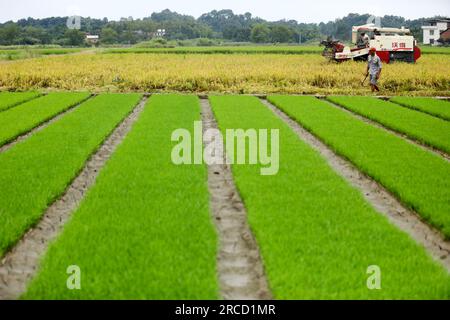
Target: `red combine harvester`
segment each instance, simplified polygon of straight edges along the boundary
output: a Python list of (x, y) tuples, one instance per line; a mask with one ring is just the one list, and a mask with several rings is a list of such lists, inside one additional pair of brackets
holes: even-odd
[[(330, 39), (321, 42), (325, 47), (322, 55), (330, 59), (339, 62), (350, 60), (367, 60), (369, 53), (369, 49), (372, 47), (376, 49), (376, 52), (383, 62), (388, 63), (396, 61), (401, 61), (411, 63), (415, 63), (421, 56), (421, 51), (417, 44), (417, 42), (411, 34), (409, 29), (401, 28), (391, 28), (377, 27), (374, 23), (361, 26), (352, 27), (352, 43), (357, 46), (352, 49), (341, 42)], [(362, 36), (365, 33), (366, 40), (362, 42)]]

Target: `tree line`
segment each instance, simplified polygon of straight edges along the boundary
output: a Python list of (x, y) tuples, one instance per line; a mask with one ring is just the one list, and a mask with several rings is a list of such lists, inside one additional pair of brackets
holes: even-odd
[[(168, 40), (182, 40), (202, 38), (209, 39), (219, 39), (236, 42), (273, 43), (302, 43), (315, 41), (328, 36), (345, 41), (351, 40), (351, 26), (366, 24), (369, 14), (350, 14), (345, 17), (324, 23), (300, 23), (294, 20), (283, 20), (270, 22), (257, 17), (253, 17), (251, 13), (236, 14), (231, 10), (216, 10), (203, 14), (197, 19), (191, 16), (167, 10), (156, 12), (143, 19), (123, 18), (118, 21), (111, 21), (107, 19), (81, 18), (81, 30), (68, 29), (67, 24), (67, 17), (56, 17), (41, 19), (22, 19), (16, 22), (9, 21), (0, 25), (0, 45), (47, 45), (52, 44), (66, 46), (82, 46), (85, 42), (85, 34), (91, 34), (100, 35), (101, 43), (109, 45), (118, 44), (134, 44), (156, 38), (158, 29), (165, 29), (164, 38)], [(395, 27), (405, 26), (411, 28), (415, 36), (420, 40), (422, 36), (421, 29), (425, 19), (409, 20), (396, 16), (386, 16), (381, 19), (384, 26)]]

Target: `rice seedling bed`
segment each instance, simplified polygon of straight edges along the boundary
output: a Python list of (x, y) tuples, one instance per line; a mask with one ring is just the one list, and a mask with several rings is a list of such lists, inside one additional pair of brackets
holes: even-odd
[[(206, 165), (174, 165), (171, 158), (174, 145), (170, 138), (175, 129), (185, 128), (192, 134), (194, 121), (201, 121), (199, 98), (192, 95), (152, 95), (145, 107), (142, 99), (139, 108), (133, 109), (141, 98), (141, 94), (101, 94), (85, 102), (90, 93), (51, 93), (0, 112), (0, 125), (5, 115), (30, 135), (22, 136), (0, 154), (0, 257), (6, 257), (16, 250), (10, 251), (29, 229), (41, 223), (43, 213), (65, 192), (113, 130), (133, 110), (140, 110), (128, 134), (124, 133), (117, 148), (100, 166), (93, 182), (81, 192), (82, 205), (71, 206), (69, 220), (54, 241), (37, 253), (42, 263), (21, 298), (30, 299), (213, 299), (224, 297), (223, 278), (228, 274), (218, 267), (218, 239), (212, 219)], [(450, 276), (443, 266), (432, 259), (430, 247), (424, 247), (378, 212), (350, 182), (332, 169), (329, 163), (286, 123), (254, 96), (210, 96), (210, 103), (220, 129), (280, 129), (280, 167), (277, 175), (261, 176), (261, 165), (232, 165), (235, 184), (245, 206), (251, 231), (255, 236), (268, 284), (266, 295), (278, 299), (450, 299)], [(450, 224), (448, 194), (450, 187), (450, 167), (445, 159), (388, 131), (361, 120), (339, 107), (313, 97), (274, 95), (267, 99), (329, 146), (331, 150), (351, 162), (362, 172), (372, 178), (450, 240)], [(376, 116), (405, 123), (419, 123), (424, 132), (432, 132), (430, 127), (445, 120), (396, 105), (372, 98), (330, 97), (351, 102), (357, 113), (367, 117), (380, 108)], [(78, 265), (82, 274), (82, 290), (67, 290), (67, 266)], [(379, 266), (382, 274), (382, 290), (367, 289), (368, 268), (373, 265)], [(39, 130), (32, 129), (57, 114), (61, 114)], [(223, 220), (229, 219), (229, 213), (223, 208)], [(361, 104), (368, 104), (367, 111), (357, 109)], [(5, 294), (0, 283), (0, 297)], [(224, 244), (225, 252), (232, 244)], [(77, 104), (69, 113), (62, 113)], [(249, 296), (261, 294), (255, 290)]]
[(37, 92), (1, 92), (0, 95), (0, 112), (11, 108), (15, 106), (33, 99), (41, 95)]
[[(207, 171), (205, 166), (173, 165), (171, 158), (171, 151), (174, 144), (170, 140), (171, 133), (177, 128), (185, 128), (192, 133), (194, 121), (200, 121), (200, 107), (198, 98), (193, 96), (168, 95), (151, 97), (148, 104), (129, 133), (100, 173), (96, 182), (60, 236), (50, 248), (43, 261), (40, 273), (30, 286), (24, 298), (41, 299), (217, 299), (219, 291), (216, 270), (217, 237), (209, 213), (209, 197), (207, 185)], [(78, 265), (83, 273), (82, 290), (67, 290), (65, 269), (72, 264)]]
[(51, 93), (47, 95), (20, 105), (16, 107), (0, 113), (0, 146), (12, 141), (19, 136), (28, 132), (34, 128), (76, 105), (90, 97), (90, 93), (64, 93)]
[[(278, 175), (261, 177), (259, 165), (236, 165), (232, 167), (236, 184), (248, 211), (250, 225), (259, 245), (270, 287), (276, 299), (362, 299), (449, 298), (449, 275), (439, 266), (408, 236), (397, 229), (371, 207), (354, 188), (334, 172), (320, 155), (304, 142), (281, 120), (254, 97), (230, 96), (212, 96), (210, 101), (221, 131), (237, 128), (250, 129), (280, 129), (280, 169)], [(367, 266), (378, 264), (383, 271), (383, 290), (367, 290)]]
[(407, 206), (417, 212), (421, 217), (443, 233), (446, 238), (450, 238), (450, 204), (448, 200), (448, 190), (450, 190), (450, 167), (447, 161), (442, 158), (406, 141), (402, 138), (366, 123), (324, 101), (319, 100), (313, 97), (270, 96), (269, 100), (292, 118), (327, 144), (338, 154), (349, 160), (363, 172), (381, 184), (390, 191)]
[(450, 153), (450, 122), (417, 111), (402, 107), (396, 104), (371, 97), (361, 97), (329, 96), (328, 100), (351, 111), (375, 121), (389, 128), (394, 130), (422, 143), (445, 152)]
[(444, 100), (440, 100), (432, 98), (422, 97), (392, 97), (390, 101), (406, 107), (412, 109), (416, 110), (438, 117), (446, 120), (450, 120), (450, 102)]
[(8, 150), (0, 154), (0, 190), (2, 190), (0, 198), (0, 257), (31, 227), (37, 223), (46, 207), (60, 197), (66, 188), (81, 170), (87, 160), (116, 126), (134, 107), (140, 99), (140, 95), (136, 94), (123, 95), (113, 94), (103, 94), (82, 104), (76, 109), (51, 125)]

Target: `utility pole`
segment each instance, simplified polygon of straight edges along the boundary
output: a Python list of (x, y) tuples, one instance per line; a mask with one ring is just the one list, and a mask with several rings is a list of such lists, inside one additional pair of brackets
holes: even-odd
[(303, 43), (302, 42), (302, 34), (300, 31), (299, 36), (299, 44)]

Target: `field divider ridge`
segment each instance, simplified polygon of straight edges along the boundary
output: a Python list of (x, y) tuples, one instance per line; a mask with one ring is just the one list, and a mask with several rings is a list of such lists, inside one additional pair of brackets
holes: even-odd
[(446, 153), (446, 152), (431, 146), (409, 137), (405, 134), (390, 128), (374, 120), (368, 118), (346, 108), (339, 105), (327, 99), (323, 99), (319, 99), (327, 103), (333, 107), (342, 111), (366, 123), (383, 130), (394, 135), (403, 139), (409, 143), (417, 146), (422, 149), (437, 155), (441, 157), (450, 163), (450, 154)]
[(85, 99), (84, 99), (78, 103), (59, 113), (53, 117), (43, 122), (29, 131), (18, 136), (11, 141), (1, 146), (0, 147), (0, 153), (4, 152), (10, 149), (19, 143), (25, 140), (36, 133), (46, 128), (52, 124), (56, 122), (62, 118), (66, 115), (72, 112), (76, 109), (82, 104), (93, 98), (99, 94), (94, 93)]
[(139, 117), (144, 108), (148, 98), (146, 96), (141, 99), (139, 103), (123, 121), (118, 125), (86, 163), (84, 167), (78, 175), (72, 182), (61, 197), (48, 207), (40, 220), (34, 228), (30, 229), (14, 247), (7, 252), (0, 263), (0, 300), (17, 299), (25, 292), (27, 284), (33, 277), (38, 270), (38, 266), (41, 258), (44, 254), (51, 241), (56, 238), (70, 218), (72, 214), (79, 205), (87, 192), (94, 184), (101, 169), (105, 164), (125, 137)]
[[(208, 187), (210, 194), (210, 208), (218, 233), (220, 246), (217, 259), (217, 265), (221, 296), (227, 300), (266, 300), (273, 299), (269, 288), (257, 242), (249, 226), (246, 209), (235, 184), (230, 166), (224, 161), (224, 164), (218, 164), (208, 165)], [(202, 120), (204, 133), (209, 129), (219, 129), (208, 99), (201, 99)]]
[(328, 146), (281, 110), (267, 100), (261, 100), (261, 102), (283, 121), (297, 134), (299, 138), (305, 142), (320, 154), (328, 163), (332, 169), (346, 180), (355, 188), (359, 190), (363, 196), (377, 212), (382, 213), (389, 221), (400, 229), (408, 234), (417, 242), (422, 245), (433, 258), (441, 263), (450, 274), (450, 241), (446, 241), (443, 235), (437, 230), (421, 219), (419, 215), (413, 211), (407, 208), (394, 196), (377, 182), (360, 171), (350, 162), (334, 153)]

